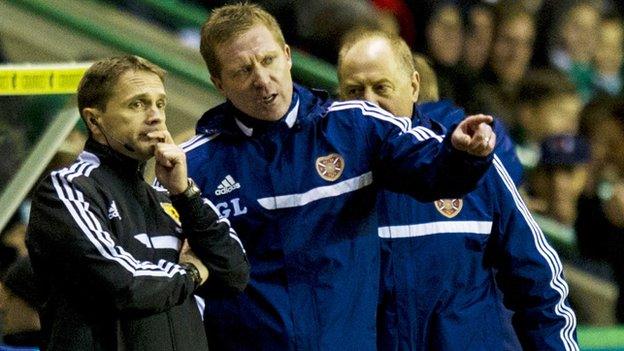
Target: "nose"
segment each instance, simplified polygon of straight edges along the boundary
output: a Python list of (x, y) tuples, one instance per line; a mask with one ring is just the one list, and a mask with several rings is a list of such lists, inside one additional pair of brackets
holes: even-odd
[(256, 88), (262, 88), (266, 87), (270, 79), (269, 73), (267, 69), (263, 67), (259, 66), (261, 67), (256, 67), (254, 71), (254, 78), (253, 83)]
[(366, 100), (375, 104), (379, 105), (378, 96), (369, 88), (367, 88), (363, 91), (361, 99)]
[(147, 117), (146, 123), (151, 126), (160, 125), (158, 124), (164, 123), (166, 118), (164, 109), (161, 109), (154, 105), (153, 105), (146, 111)]

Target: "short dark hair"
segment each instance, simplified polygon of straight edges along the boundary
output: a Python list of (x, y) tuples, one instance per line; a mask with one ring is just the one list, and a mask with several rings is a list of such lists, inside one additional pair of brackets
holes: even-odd
[(83, 109), (89, 107), (95, 107), (104, 111), (107, 103), (112, 93), (113, 88), (122, 74), (128, 71), (145, 71), (154, 73), (164, 82), (165, 70), (143, 58), (131, 55), (120, 56), (107, 58), (97, 61), (86, 71), (79, 84), (77, 93), (78, 107), (82, 118)]
[(568, 78), (565, 74), (555, 70), (549, 69), (539, 69), (528, 72), (521, 83), (518, 94), (518, 98), (520, 103), (538, 104), (555, 97), (563, 95), (567, 95), (578, 94), (576, 87)]

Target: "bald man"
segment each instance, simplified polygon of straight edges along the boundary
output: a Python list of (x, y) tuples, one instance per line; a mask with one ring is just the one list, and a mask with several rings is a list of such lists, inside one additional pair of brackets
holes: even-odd
[[(378, 321), (378, 350), (487, 350), (520, 349), (513, 335), (509, 335), (507, 322), (503, 315), (503, 305), (514, 311), (513, 328), (522, 348), (528, 350), (578, 350), (575, 332), (575, 315), (567, 302), (567, 285), (563, 279), (560, 262), (556, 252), (550, 247), (519, 196), (507, 166), (514, 162), (507, 145), (508, 139), (503, 137), (495, 149), (494, 164), (478, 188), (463, 198), (440, 199), (432, 202), (421, 202), (397, 193), (386, 191), (380, 195), (378, 234), (382, 240), (382, 277)], [(376, 104), (394, 114), (411, 119), (413, 125), (423, 126), (442, 134), (464, 117), (463, 111), (448, 104), (429, 105), (425, 114), (415, 103), (418, 99), (420, 80), (407, 45), (398, 37), (375, 31), (358, 31), (347, 36), (340, 50), (338, 71), (341, 98), (346, 99), (364, 99)], [(502, 302), (497, 287), (503, 292)]]

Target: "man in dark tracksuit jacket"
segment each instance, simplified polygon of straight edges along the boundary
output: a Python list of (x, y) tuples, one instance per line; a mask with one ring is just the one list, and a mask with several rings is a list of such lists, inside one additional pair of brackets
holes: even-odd
[[(378, 207), (381, 243), (381, 293), (378, 317), (378, 350), (440, 350), (578, 350), (575, 333), (576, 318), (567, 301), (568, 286), (563, 278), (561, 263), (556, 253), (549, 245), (516, 190), (514, 183), (519, 181), (521, 170), (512, 143), (500, 124), (493, 126), (499, 140), (495, 149), (494, 164), (476, 190), (460, 198), (444, 198), (431, 202), (420, 202), (406, 195), (390, 191), (381, 192)], [(362, 98), (375, 103), (397, 115), (410, 116), (412, 124), (430, 129), (440, 135), (448, 133), (446, 127), (465, 117), (463, 110), (444, 102), (415, 106), (419, 88), (418, 74), (411, 63), (412, 55), (407, 44), (397, 37), (376, 30), (350, 34), (341, 49), (339, 69), (342, 98)], [(505, 315), (502, 303), (514, 312), (511, 323)], [(391, 90), (396, 86), (411, 86), (411, 89)]]
[[(252, 268), (250, 283), (244, 293), (234, 297), (206, 299), (205, 321), (210, 343), (220, 350), (376, 350), (375, 321), (379, 274), (379, 246), (375, 200), (379, 189), (385, 186), (424, 199), (434, 199), (445, 194), (461, 194), (473, 188), (488, 165), (488, 157), (495, 139), (485, 117), (468, 118), (442, 144), (424, 128), (412, 129), (409, 121), (400, 120), (371, 104), (359, 101), (337, 103), (328, 98), (326, 93), (312, 91), (292, 83), (290, 49), (284, 42), (278, 25), (269, 14), (252, 4), (238, 4), (215, 9), (202, 29), (202, 49), (214, 83), (229, 100), (205, 113), (196, 126), (198, 135), (182, 146), (187, 152), (189, 171), (199, 186), (236, 228), (247, 249)], [(467, 144), (456, 143), (462, 134)]]
[[(248, 263), (236, 234), (225, 220), (219, 220), (214, 206), (201, 198), (198, 190), (186, 175), (186, 162), (182, 150), (174, 145), (165, 125), (164, 106), (166, 99), (159, 69), (143, 59), (127, 56), (100, 61), (93, 65), (83, 77), (78, 94), (80, 112), (92, 132), (84, 150), (73, 165), (53, 172), (41, 182), (33, 199), (27, 243), (38, 282), (46, 297), (40, 314), (46, 350), (207, 350), (208, 346), (194, 292), (211, 275), (205, 290), (242, 291), (248, 279)], [(156, 156), (156, 175), (166, 189), (154, 189), (145, 182), (143, 176), (144, 160)], [(193, 251), (183, 247), (185, 239)]]

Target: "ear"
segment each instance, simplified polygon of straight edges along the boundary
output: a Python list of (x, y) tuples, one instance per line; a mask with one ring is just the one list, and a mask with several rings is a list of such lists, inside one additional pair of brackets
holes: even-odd
[(96, 135), (100, 134), (99, 125), (100, 122), (99, 111), (97, 108), (91, 108), (90, 107), (82, 109), (82, 115), (84, 116), (84, 120), (89, 130), (91, 131), (92, 135)]
[(420, 84), (420, 78), (419, 74), (415, 69), (414, 71), (411, 78), (412, 94), (412, 102), (417, 102), (419, 96)]
[(225, 93), (223, 87), (222, 80), (219, 78), (212, 76), (210, 76), (210, 78), (212, 82), (222, 95), (225, 96)]
[(284, 51), (289, 69), (292, 67), (292, 59), (290, 47), (286, 44), (284, 46)]

